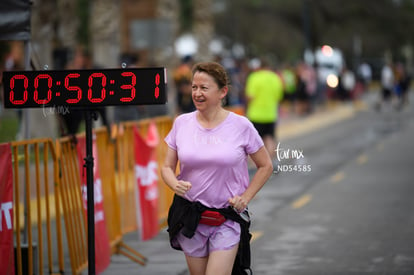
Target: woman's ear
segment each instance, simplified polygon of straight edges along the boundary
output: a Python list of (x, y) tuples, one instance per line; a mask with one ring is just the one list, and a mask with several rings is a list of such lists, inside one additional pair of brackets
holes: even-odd
[(228, 92), (228, 86), (226, 86), (222, 88), (221, 87), (220, 92), (221, 92), (220, 99), (221, 99), (225, 98)]

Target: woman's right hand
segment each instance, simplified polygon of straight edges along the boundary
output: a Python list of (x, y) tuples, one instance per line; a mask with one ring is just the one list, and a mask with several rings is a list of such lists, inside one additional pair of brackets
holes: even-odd
[(176, 194), (180, 196), (184, 196), (184, 195), (187, 191), (191, 189), (191, 185), (192, 186), (190, 182), (186, 181), (179, 180), (175, 186), (174, 186), (173, 190)]

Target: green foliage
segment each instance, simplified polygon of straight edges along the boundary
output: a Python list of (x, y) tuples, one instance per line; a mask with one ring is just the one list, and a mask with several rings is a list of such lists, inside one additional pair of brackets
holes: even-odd
[[(17, 116), (8, 114), (4, 114), (0, 116), (0, 143), (6, 142), (10, 142), (16, 140), (16, 136), (18, 132), (19, 125)], [(1, 111), (5, 112), (4, 110)]]

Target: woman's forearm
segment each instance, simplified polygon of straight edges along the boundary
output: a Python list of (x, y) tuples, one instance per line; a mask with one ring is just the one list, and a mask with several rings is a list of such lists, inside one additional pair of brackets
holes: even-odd
[(161, 170), (161, 174), (162, 178), (166, 184), (170, 188), (173, 190), (175, 189), (173, 188), (177, 185), (177, 181), (178, 181), (175, 174), (171, 168), (169, 167), (162, 167)]
[(242, 195), (247, 201), (248, 204), (264, 185), (272, 174), (273, 168), (271, 165), (266, 165), (268, 166), (259, 167), (253, 177), (248, 187), (244, 193)]

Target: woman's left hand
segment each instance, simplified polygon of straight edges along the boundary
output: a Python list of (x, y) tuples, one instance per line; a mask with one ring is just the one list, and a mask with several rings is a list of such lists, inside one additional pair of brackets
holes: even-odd
[(238, 212), (241, 212), (245, 210), (247, 206), (248, 202), (242, 197), (237, 195), (232, 198), (229, 199), (229, 202), (231, 206), (235, 208)]

